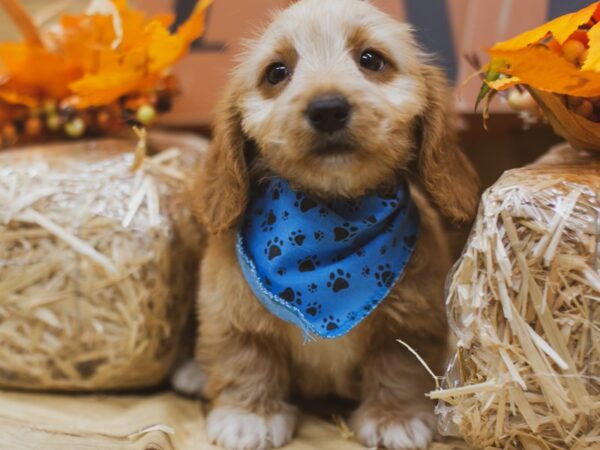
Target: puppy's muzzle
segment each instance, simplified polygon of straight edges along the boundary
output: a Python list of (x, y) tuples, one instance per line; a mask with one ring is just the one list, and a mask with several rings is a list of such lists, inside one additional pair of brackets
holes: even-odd
[(322, 96), (314, 99), (308, 106), (306, 113), (309, 122), (313, 129), (319, 132), (330, 134), (343, 129), (347, 126), (351, 115), (351, 105), (343, 96)]

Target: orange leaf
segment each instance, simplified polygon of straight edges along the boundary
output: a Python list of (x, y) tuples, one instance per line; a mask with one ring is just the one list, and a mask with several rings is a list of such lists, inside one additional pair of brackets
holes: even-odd
[(60, 97), (68, 94), (67, 84), (78, 76), (75, 68), (59, 55), (53, 53), (41, 47), (31, 46), (24, 43), (5, 43), (0, 46), (0, 59), (3, 63), (4, 69), (4, 74), (8, 79), (12, 88), (20, 92), (26, 92), (34, 95)]
[(587, 30), (577, 29), (569, 36), (567, 40), (577, 40), (584, 44), (587, 47), (589, 44), (589, 39)]
[(567, 14), (557, 18), (543, 25), (532, 30), (527, 31), (513, 38), (503, 42), (497, 43), (491, 50), (505, 51), (518, 50), (531, 44), (536, 43), (543, 39), (550, 34), (562, 45), (578, 27), (587, 23), (595, 12), (599, 5), (599, 2), (595, 2), (575, 13)]
[(6, 103), (13, 105), (23, 105), (28, 107), (33, 108), (39, 105), (37, 98), (11, 89), (1, 88), (0, 86), (0, 99)]
[(156, 21), (160, 23), (165, 27), (170, 27), (173, 23), (175, 19), (175, 17), (173, 13), (161, 13), (153, 16), (151, 20)]
[(170, 35), (168, 31), (157, 22), (153, 22), (148, 25), (146, 33), (148, 40), (147, 44), (149, 61), (149, 72), (158, 72), (170, 66), (182, 56), (187, 46), (179, 35)]
[(518, 77), (523, 83), (542, 90), (563, 94), (586, 97), (595, 96), (600, 93), (600, 72), (581, 70), (543, 45), (536, 45), (513, 51), (503, 51), (495, 49), (491, 51), (493, 57), (502, 58), (509, 62), (510, 67), (507, 71), (508, 75)]
[(199, 0), (188, 20), (179, 27), (176, 34), (182, 38), (184, 42), (188, 45), (204, 33), (205, 25), (205, 19), (206, 11), (213, 2), (213, 0)]

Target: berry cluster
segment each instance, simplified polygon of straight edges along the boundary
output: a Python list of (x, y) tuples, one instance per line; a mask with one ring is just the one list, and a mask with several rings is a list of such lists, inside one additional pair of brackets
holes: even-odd
[[(61, 100), (47, 99), (41, 102), (41, 107), (12, 106), (4, 108), (4, 114), (0, 116), (0, 148), (12, 146), (17, 143), (28, 142), (55, 137), (79, 138), (85, 136), (97, 136), (116, 131), (121, 127), (130, 125), (147, 126), (154, 122), (158, 114), (164, 113), (170, 110), (173, 98), (177, 92), (177, 85), (174, 77), (170, 76), (164, 78), (154, 91), (123, 96), (111, 104), (80, 109), (76, 107), (76, 98), (66, 98)], [(0, 110), (5, 105), (0, 104)]]

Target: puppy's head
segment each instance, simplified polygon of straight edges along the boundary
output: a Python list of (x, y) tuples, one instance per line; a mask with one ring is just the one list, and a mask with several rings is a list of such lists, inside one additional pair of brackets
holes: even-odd
[(213, 232), (231, 227), (244, 211), (248, 194), (248, 147), (253, 146), (253, 164), (255, 168), (274, 172), (286, 179), (295, 187), (323, 197), (356, 197), (380, 186), (393, 184), (399, 174), (415, 159), (425, 186), (442, 212), (456, 220), (467, 220), (474, 213), (477, 197), (477, 177), (456, 143), (445, 79), (439, 70), (429, 65), (417, 46), (408, 25), (397, 22), (368, 3), (360, 0), (301, 0), (280, 14), (259, 38), (250, 42), (233, 75), (216, 117), (215, 138), (199, 181), (198, 214)]

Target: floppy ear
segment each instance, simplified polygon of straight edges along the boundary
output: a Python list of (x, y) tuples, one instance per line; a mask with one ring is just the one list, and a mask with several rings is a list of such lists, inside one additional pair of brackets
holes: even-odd
[(445, 77), (441, 70), (431, 66), (424, 66), (423, 75), (426, 81), (427, 93), (427, 104), (426, 109), (421, 119), (421, 147), (419, 157), (419, 169), (424, 186), (443, 215), (455, 221), (470, 221), (474, 216), (477, 208), (479, 196), (479, 178), (474, 168), (459, 146), (458, 142), (455, 122), (456, 118), (453, 108), (451, 98)]
[(206, 156), (202, 162), (195, 181), (194, 192), (194, 213), (197, 219), (212, 233), (219, 233), (235, 226), (238, 220), (245, 210), (248, 198), (249, 180), (244, 153), (245, 141), (241, 125), (241, 117), (237, 102), (239, 94), (235, 84), (231, 82), (217, 108), (214, 125), (214, 135)]

